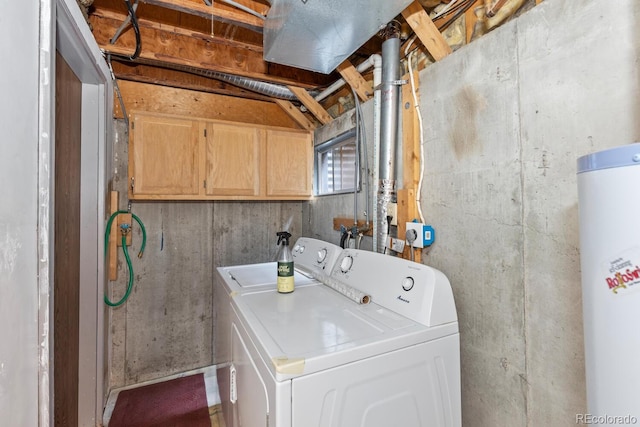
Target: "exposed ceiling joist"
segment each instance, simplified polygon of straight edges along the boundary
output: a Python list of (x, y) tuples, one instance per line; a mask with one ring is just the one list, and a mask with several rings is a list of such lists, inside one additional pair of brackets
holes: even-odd
[[(262, 54), (263, 50), (263, 46), (259, 44), (253, 44), (227, 37), (222, 34), (217, 34), (198, 30), (170, 25), (141, 17), (138, 17), (137, 20), (140, 28), (152, 29), (181, 35), (198, 39), (207, 42), (215, 41), (217, 43), (256, 52)], [(128, 16), (117, 12), (106, 10), (98, 10), (92, 16), (96, 19), (102, 19), (123, 22)], [(101, 25), (97, 22), (94, 22), (94, 25)]]
[(274, 100), (282, 109), (286, 113), (299, 125), (304, 129), (312, 131), (316, 129), (315, 124), (308, 119), (295, 105), (288, 101), (279, 99)]
[(416, 34), (426, 49), (433, 57), (437, 61), (452, 53), (452, 50), (438, 29), (424, 9), (417, 0), (416, 0), (401, 13), (407, 22)]
[(347, 60), (342, 62), (337, 68), (337, 70), (343, 78), (357, 94), (362, 101), (367, 101), (373, 92), (372, 85), (367, 82), (351, 63)]
[(299, 87), (289, 86), (289, 88), (303, 104), (322, 124), (326, 124), (332, 121), (333, 119), (329, 113), (305, 90)]
[[(369, 99), (373, 93), (372, 85), (352, 65), (381, 51), (382, 38), (376, 35), (363, 44), (358, 50), (329, 74), (317, 73), (264, 60), (263, 35), (265, 21), (255, 14), (267, 16), (273, 0), (141, 0), (135, 12), (141, 38), (141, 55), (133, 63), (127, 60), (136, 50), (136, 41), (132, 25), (123, 26), (124, 30), (113, 46), (110, 41), (120, 26), (128, 20), (127, 5), (121, 0), (93, 0), (88, 17), (97, 44), (107, 53), (112, 53), (113, 73), (120, 79), (232, 96), (249, 100), (269, 101), (272, 106), (304, 128), (331, 121), (344, 107), (340, 100), (354, 91), (362, 101)], [(464, 14), (466, 25), (462, 26), (468, 43), (475, 32), (475, 24), (480, 18), (487, 19), (486, 10), (490, 5), (501, 14), (507, 9), (513, 9), (524, 0), (415, 0), (396, 18), (406, 30), (403, 35), (407, 48), (418, 38), (425, 52), (438, 61), (453, 51), (440, 33)], [(261, 88), (261, 82), (275, 83), (293, 91), (309, 111), (300, 111), (297, 102), (279, 101), (271, 96), (278, 96), (265, 90), (251, 91), (253, 82)], [(321, 90), (335, 83), (340, 77), (349, 84), (318, 102), (307, 93), (307, 89)], [(226, 75), (251, 80), (244, 88), (234, 86), (235, 82)], [(430, 63), (429, 59), (421, 55), (418, 64)], [(435, 14), (433, 21), (429, 16), (429, 12)], [(543, 0), (535, 0), (536, 5)]]
[(208, 6), (202, 2), (195, 2), (187, 0), (141, 0), (145, 3), (162, 7), (180, 12), (205, 18), (218, 20), (222, 22), (233, 24), (259, 32), (263, 31), (264, 20), (250, 14), (226, 5), (221, 2), (213, 2), (212, 6)]
[[(191, 70), (195, 73), (201, 70), (225, 73), (281, 84), (294, 84), (301, 87), (316, 87), (331, 83), (331, 76), (267, 63), (258, 49), (248, 49), (228, 41), (221, 41), (213, 37), (208, 40), (200, 35), (196, 37), (183, 31), (174, 32), (174, 27), (163, 25), (146, 26), (140, 25), (140, 31), (142, 48), (139, 59), (149, 64), (187, 71)], [(115, 45), (110, 44), (110, 40), (122, 21), (96, 14), (92, 16), (93, 34), (99, 46), (107, 52), (127, 58), (135, 51), (135, 38), (132, 30), (122, 34)]]

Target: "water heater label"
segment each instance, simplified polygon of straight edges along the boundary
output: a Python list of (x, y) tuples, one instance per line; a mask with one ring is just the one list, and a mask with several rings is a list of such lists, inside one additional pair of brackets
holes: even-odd
[(640, 248), (635, 247), (627, 250), (604, 263), (605, 273), (604, 285), (616, 295), (640, 289)]

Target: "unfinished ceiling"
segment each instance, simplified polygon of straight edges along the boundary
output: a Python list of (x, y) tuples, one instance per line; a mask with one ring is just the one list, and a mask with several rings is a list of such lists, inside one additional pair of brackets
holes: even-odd
[[(321, 90), (342, 77), (364, 99), (371, 96), (371, 76), (357, 71), (356, 67), (371, 55), (380, 53), (383, 39), (375, 29), (393, 20), (399, 27), (404, 53), (410, 49), (418, 52), (418, 69), (423, 67), (487, 32), (514, 16), (536, 5), (540, 0), (383, 0), (374, 8), (375, 2), (354, 0), (352, 7), (340, 6), (341, 2), (312, 0), (138, 0), (77, 0), (87, 17), (97, 43), (109, 58), (116, 78), (246, 98), (279, 102), (303, 103), (313, 115), (312, 120), (322, 123), (318, 116), (330, 117), (340, 113), (335, 107), (341, 97), (349, 97), (352, 91), (349, 87), (317, 103), (308, 95), (310, 89)], [(371, 3), (371, 13), (362, 12), (365, 3)], [(338, 13), (329, 14), (328, 10), (341, 9)], [(273, 84), (265, 89), (262, 84)]]

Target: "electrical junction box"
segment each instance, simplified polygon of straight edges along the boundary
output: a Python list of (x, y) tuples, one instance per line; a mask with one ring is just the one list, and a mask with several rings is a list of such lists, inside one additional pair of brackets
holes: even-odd
[(433, 227), (429, 225), (425, 225), (421, 223), (415, 222), (406, 222), (406, 231), (414, 230), (416, 234), (416, 238), (411, 245), (416, 248), (421, 248), (432, 245), (434, 241), (435, 237), (435, 231)]

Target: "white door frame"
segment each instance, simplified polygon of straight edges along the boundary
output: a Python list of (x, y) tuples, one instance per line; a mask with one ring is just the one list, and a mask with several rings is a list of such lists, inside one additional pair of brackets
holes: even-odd
[(81, 219), (79, 337), (79, 393), (78, 416), (80, 426), (100, 426), (107, 391), (105, 387), (105, 344), (108, 334), (104, 321), (106, 310), (102, 298), (106, 277), (103, 252), (106, 203), (112, 160), (112, 128), (113, 90), (110, 71), (75, 0), (40, 0), (41, 5), (39, 131), (39, 189), (39, 244), (40, 260), (39, 291), (40, 299), (38, 324), (43, 341), (40, 350), (39, 398), (39, 426), (53, 425), (53, 331), (53, 248), (53, 209), (55, 204), (53, 160), (55, 156), (55, 58), (57, 49), (82, 83), (81, 152)]

